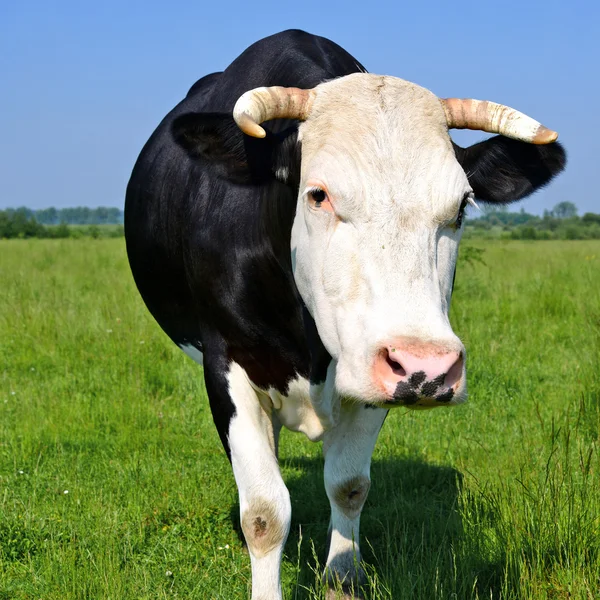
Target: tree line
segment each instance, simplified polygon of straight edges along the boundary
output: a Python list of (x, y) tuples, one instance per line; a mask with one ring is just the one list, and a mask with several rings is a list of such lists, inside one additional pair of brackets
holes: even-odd
[(557, 239), (600, 239), (600, 214), (589, 212), (580, 217), (576, 205), (566, 201), (558, 204), (551, 210), (545, 210), (542, 216), (534, 215), (527, 213), (522, 209), (518, 212), (509, 212), (505, 209), (492, 206), (484, 206), (481, 215), (466, 220), (466, 229), (465, 234), (467, 238), (534, 239), (544, 240)]
[(0, 212), (0, 238), (8, 239), (15, 238), (62, 238), (87, 236), (96, 238), (101, 237), (119, 237), (123, 235), (123, 214), (120, 209), (111, 207), (101, 207), (93, 209), (86, 207), (80, 207), (64, 209), (57, 209), (53, 208), (35, 211), (24, 207), (14, 209), (7, 209)]
[(102, 207), (92, 208), (80, 206), (78, 207), (57, 209), (53, 207), (37, 210), (33, 210), (26, 207), (22, 207), (15, 209), (7, 209), (5, 212), (9, 214), (17, 213), (29, 219), (34, 219), (39, 223), (45, 225), (57, 225), (61, 224), (74, 225), (117, 225), (123, 223), (123, 211), (115, 207)]
[[(588, 212), (579, 218), (576, 205), (570, 202), (561, 202), (551, 210), (545, 210), (542, 216), (529, 214), (522, 209), (518, 212), (509, 212), (504, 208), (483, 205), (481, 214), (466, 220), (465, 238), (534, 239), (600, 239), (600, 214)], [(88, 236), (93, 237), (118, 237), (123, 235), (123, 213), (120, 209), (112, 207), (100, 207), (96, 208), (80, 207), (60, 209), (50, 208), (36, 211), (23, 207), (16, 209), (8, 209), (0, 212), (0, 238), (60, 238)]]

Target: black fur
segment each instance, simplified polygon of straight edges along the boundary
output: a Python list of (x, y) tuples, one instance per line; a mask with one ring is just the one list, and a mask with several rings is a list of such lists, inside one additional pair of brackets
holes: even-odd
[(326, 379), (327, 371), (331, 361), (331, 357), (323, 345), (318, 333), (314, 320), (305, 307), (303, 307), (303, 316), (306, 335), (310, 356), (310, 374), (309, 379), (311, 384), (318, 384), (323, 383)]
[[(222, 179), (241, 184), (256, 184), (267, 183), (275, 177), (279, 168), (284, 166), (289, 170), (292, 165), (299, 165), (300, 159), (298, 148), (296, 127), (290, 128), (280, 133), (273, 133), (267, 130), (267, 137), (260, 139), (244, 136), (235, 123), (232, 115), (213, 113), (187, 113), (174, 119), (172, 126), (173, 138), (187, 153), (192, 160), (207, 160)], [(282, 182), (298, 185), (299, 171), (295, 167)]]
[(506, 204), (523, 198), (546, 185), (566, 167), (566, 152), (559, 142), (546, 145), (534, 145), (500, 136), (496, 136), (464, 149), (454, 144), (456, 156), (467, 175), (476, 197), (485, 202)]
[[(292, 276), (289, 242), (296, 203), (300, 157), (293, 121), (266, 123), (267, 139), (259, 140), (242, 135), (231, 117), (234, 103), (244, 92), (255, 87), (277, 85), (311, 88), (326, 80), (364, 70), (354, 58), (330, 40), (293, 30), (262, 39), (248, 49), (222, 73), (213, 73), (194, 84), (186, 97), (161, 123), (144, 148), (134, 168), (126, 193), (125, 226), (128, 256), (136, 283), (148, 308), (166, 333), (178, 344), (191, 344), (204, 350), (205, 377), (214, 419), (225, 448), (229, 453), (227, 434), (229, 421), (234, 411), (224, 378), (230, 360), (238, 362), (258, 386), (286, 391), (288, 382), (298, 374), (320, 379), (324, 363), (328, 362), (310, 316), (304, 313)], [(316, 361), (313, 369), (304, 323), (316, 333), (308, 338)], [(274, 175), (284, 165), (289, 175), (281, 182)]]

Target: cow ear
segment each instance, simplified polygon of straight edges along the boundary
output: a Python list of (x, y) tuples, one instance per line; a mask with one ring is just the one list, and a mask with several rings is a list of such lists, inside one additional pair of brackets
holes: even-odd
[(217, 113), (188, 113), (175, 118), (171, 126), (172, 135), (176, 143), (185, 150), (189, 157), (195, 161), (206, 161), (214, 165), (229, 177), (237, 180), (244, 179), (248, 176), (248, 166), (244, 150), (243, 135), (234, 123), (233, 118), (229, 115)]
[(174, 140), (181, 146), (194, 161), (206, 161), (211, 164), (227, 178), (238, 183), (259, 183), (274, 179), (293, 185), (299, 174), (299, 151), (297, 147), (297, 127), (291, 127), (279, 133), (273, 133), (266, 127), (267, 136), (262, 140), (244, 135), (238, 127), (231, 115), (216, 113), (189, 113), (178, 117), (174, 120), (171, 128)]
[[(300, 181), (301, 147), (298, 137), (298, 133), (297, 126), (292, 126), (273, 136), (274, 142), (272, 150), (271, 170), (275, 179), (296, 189), (298, 188)], [(266, 137), (269, 138), (269, 132)]]
[(476, 197), (482, 201), (493, 203), (509, 203), (524, 198), (547, 184), (566, 167), (566, 153), (561, 144), (557, 142), (545, 145), (535, 145), (501, 136), (496, 136), (466, 148), (462, 148), (454, 144), (457, 159), (465, 171)]

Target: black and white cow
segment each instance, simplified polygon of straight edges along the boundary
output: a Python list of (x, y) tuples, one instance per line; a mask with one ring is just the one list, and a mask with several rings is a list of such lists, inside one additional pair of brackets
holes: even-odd
[[(127, 189), (125, 224), (128, 256), (137, 286), (148, 308), (169, 337), (203, 367), (214, 422), (231, 463), (239, 491), (241, 523), (251, 556), (253, 600), (281, 599), (279, 568), (291, 518), (289, 493), (281, 477), (277, 457), (278, 434), (282, 425), (323, 443), (326, 491), (331, 504), (330, 541), (327, 562), (330, 577), (354, 582), (360, 513), (369, 489), (371, 453), (390, 406), (431, 407), (458, 404), (466, 397), (465, 350), (449, 324), (448, 315), (464, 208), (475, 197), (486, 202), (505, 203), (521, 199), (547, 183), (565, 166), (565, 154), (552, 131), (513, 109), (490, 102), (439, 98), (424, 88), (397, 78), (368, 74), (352, 56), (331, 41), (299, 31), (286, 31), (253, 44), (223, 72), (208, 75), (193, 85), (186, 98), (168, 114), (146, 144), (136, 164)], [(465, 149), (454, 145), (447, 131), (455, 126), (502, 134)]]

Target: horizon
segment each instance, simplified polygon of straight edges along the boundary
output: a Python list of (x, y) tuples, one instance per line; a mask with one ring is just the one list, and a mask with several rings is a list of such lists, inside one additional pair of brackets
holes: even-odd
[[(508, 0), (499, 12), (496, 6), (468, 2), (460, 13), (444, 3), (387, 7), (383, 15), (374, 6), (364, 14), (348, 6), (344, 11), (309, 1), (301, 15), (270, 0), (262, 5), (260, 23), (229, 18), (246, 4), (204, 6), (184, 1), (175, 8), (152, 3), (120, 5), (113, 0), (88, 7), (69, 0), (52, 7), (38, 1), (3, 8), (0, 23), (0, 63), (4, 68), (5, 93), (0, 98), (0, 209), (26, 207), (35, 210), (101, 206), (123, 208), (126, 184), (140, 150), (161, 120), (183, 97), (199, 77), (224, 68), (254, 41), (292, 26), (330, 38), (354, 55), (369, 71), (401, 77), (428, 88), (441, 97), (475, 97), (508, 104), (558, 132), (570, 158), (566, 171), (542, 191), (507, 208), (539, 215), (565, 200), (576, 204), (580, 215), (597, 211), (598, 200), (588, 190), (600, 151), (597, 130), (600, 120), (596, 111), (584, 109), (600, 92), (600, 81), (590, 75), (597, 68), (600, 7), (580, 0), (566, 7), (560, 3), (534, 1), (526, 5)], [(480, 132), (452, 131), (452, 137), (459, 145), (469, 145), (487, 136)]]
[[(557, 205), (548, 208), (544, 208), (541, 214), (528, 212), (521, 201), (506, 205), (498, 205), (481, 203), (478, 209), (467, 205), (465, 215), (468, 220), (473, 220), (493, 214), (525, 214), (536, 217), (545, 217), (543, 213), (548, 212), (550, 217), (553, 217), (552, 212)], [(54, 208), (57, 212), (81, 209), (88, 209), (91, 211), (95, 211), (99, 209), (120, 210), (120, 216), (124, 216), (124, 207), (105, 205), (92, 206), (79, 204), (81, 205), (60, 207), (54, 206), (47, 206), (36, 208), (32, 208), (26, 205), (18, 206), (8, 206), (4, 208), (0, 208), (0, 212), (5, 211), (17, 211), (25, 209), (32, 212), (34, 216), (39, 212), (43, 212)], [(599, 214), (594, 211), (581, 211), (575, 202), (574, 204), (577, 209), (576, 216), (581, 217), (587, 213)], [(555, 217), (561, 219), (566, 217)]]

